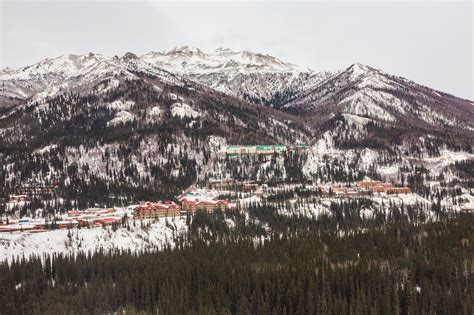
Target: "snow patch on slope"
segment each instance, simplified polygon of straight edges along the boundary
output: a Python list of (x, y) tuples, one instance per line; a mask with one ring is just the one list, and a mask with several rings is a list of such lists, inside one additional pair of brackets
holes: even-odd
[(267, 54), (255, 53), (247, 51), (233, 51), (229, 49), (219, 48), (210, 52), (205, 52), (197, 48), (183, 46), (181, 47), (176, 47), (172, 50), (159, 52), (151, 52), (141, 56), (142, 60), (160, 67), (169, 71), (182, 74), (193, 73), (199, 73), (204, 74), (218, 72), (227, 72), (231, 71), (241, 73), (283, 72), (304, 71), (309, 70), (290, 63), (284, 62), (277, 58)]
[(194, 119), (200, 117), (201, 113), (193, 109), (190, 105), (183, 103), (175, 103), (171, 106), (171, 110), (172, 116), (173, 116), (181, 118), (185, 118), (186, 117)]
[(127, 101), (117, 100), (107, 105), (107, 108), (113, 110), (123, 111), (127, 111), (131, 109), (135, 106), (135, 102), (130, 100)]
[(119, 124), (125, 123), (131, 121), (135, 120), (135, 116), (129, 112), (127, 111), (122, 110), (116, 114), (115, 118), (114, 118), (107, 123), (108, 126), (115, 126)]
[(16, 257), (57, 253), (71, 254), (83, 252), (114, 249), (123, 250), (129, 250), (136, 252), (147, 250), (158, 250), (162, 248), (166, 245), (174, 245), (173, 241), (176, 236), (183, 235), (187, 230), (186, 220), (183, 216), (176, 218), (163, 218), (156, 222), (152, 222), (149, 227), (145, 226), (141, 228), (141, 221), (136, 221), (136, 223), (129, 222), (130, 230), (126, 228), (119, 228), (114, 232), (111, 227), (104, 228), (100, 227), (94, 228), (71, 229), (71, 230), (64, 229), (48, 231), (40, 233), (4, 233), (0, 234), (0, 261), (13, 259), (11, 257)]

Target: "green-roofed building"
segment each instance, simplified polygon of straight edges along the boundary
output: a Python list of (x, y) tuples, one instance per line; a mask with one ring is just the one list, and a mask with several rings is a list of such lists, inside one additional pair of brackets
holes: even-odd
[(229, 156), (233, 156), (247, 154), (268, 154), (281, 153), (287, 151), (287, 145), (277, 144), (279, 145), (263, 144), (265, 145), (230, 145), (226, 147), (226, 154)]

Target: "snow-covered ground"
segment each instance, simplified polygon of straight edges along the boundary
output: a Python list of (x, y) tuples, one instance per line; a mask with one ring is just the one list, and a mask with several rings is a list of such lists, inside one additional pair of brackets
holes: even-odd
[(438, 174), (442, 171), (448, 166), (456, 162), (467, 160), (474, 160), (474, 154), (465, 152), (455, 152), (447, 150), (440, 150), (440, 156), (436, 157), (424, 158), (421, 163), (429, 170), (434, 174)]
[(125, 122), (131, 121), (135, 119), (134, 115), (127, 111), (123, 110), (119, 112), (118, 112), (114, 118), (106, 124), (109, 126), (114, 126), (123, 123), (127, 123)]
[(197, 118), (201, 116), (201, 113), (193, 109), (190, 105), (183, 103), (176, 103), (171, 106), (171, 111), (172, 115), (181, 118), (189, 117), (190, 118)]
[[(162, 218), (155, 222), (139, 221), (129, 221), (129, 230), (125, 227), (118, 228), (115, 232), (111, 227), (104, 228), (100, 227), (75, 229), (62, 229), (36, 233), (15, 232), (13, 233), (0, 233), (0, 261), (6, 260), (10, 261), (14, 257), (60, 253), (94, 252), (101, 249), (106, 250), (112, 249), (137, 251), (150, 250), (158, 250), (167, 245), (173, 246), (175, 237), (185, 234), (187, 230), (186, 219), (183, 217), (175, 218)], [(150, 223), (149, 227), (146, 223)]]
[[(128, 227), (120, 227), (114, 231), (111, 226), (105, 227), (62, 229), (36, 233), (30, 232), (22, 232), (0, 233), (0, 261), (6, 260), (11, 261), (13, 257), (16, 257), (57, 253), (74, 254), (80, 252), (94, 252), (100, 250), (130, 250), (134, 251), (155, 250), (160, 250), (166, 245), (173, 246), (176, 237), (183, 236), (188, 230), (185, 217), (177, 217), (173, 218), (162, 218), (156, 221), (135, 221), (131, 219), (128, 222)], [(437, 216), (430, 209), (432, 201), (413, 193), (408, 194), (390, 195), (379, 193), (364, 198), (372, 200), (372, 203), (362, 207), (359, 212), (361, 217), (370, 218), (379, 212), (387, 214), (393, 209), (388, 205), (399, 207), (418, 205), (425, 213), (426, 219), (435, 220)], [(325, 215), (332, 216), (331, 203), (340, 203), (341, 197), (327, 197), (294, 198), (278, 202), (266, 202), (275, 205), (278, 209), (278, 213), (285, 216), (298, 215), (315, 218)], [(450, 211), (459, 211), (468, 208), (474, 208), (474, 197), (466, 192), (457, 197), (458, 204), (454, 205), (449, 197), (441, 202)], [(211, 199), (229, 192), (223, 191), (200, 189), (194, 189), (184, 193), (188, 198)], [(238, 202), (241, 209), (266, 201), (263, 197), (248, 193), (243, 193)], [(459, 205), (459, 199), (463, 199), (463, 203)], [(234, 223), (226, 222), (232, 227)], [(129, 211), (129, 207), (122, 210)]]

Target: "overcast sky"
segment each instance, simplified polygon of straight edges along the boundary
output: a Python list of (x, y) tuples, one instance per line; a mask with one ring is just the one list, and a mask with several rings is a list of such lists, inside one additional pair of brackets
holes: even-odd
[(365, 2), (335, 3), (313, 2), (292, 3), (286, 2), (167, 3), (146, 1), (142, 2), (120, 2), (62, 1), (34, 3), (0, 0), (1, 19), (0, 32), (0, 67), (18, 67), (34, 63), (42, 59), (72, 53), (85, 53), (90, 51), (110, 56), (123, 54), (128, 51), (141, 54), (151, 51), (167, 50), (179, 45), (190, 45), (206, 50), (222, 47), (267, 53), (288, 61), (317, 70), (330, 70), (344, 68), (355, 62), (359, 62), (379, 68), (389, 73), (403, 76), (419, 83), (466, 98), (473, 100), (473, 5), (470, 1), (459, 3), (423, 2), (415, 4), (410, 2), (386, 3)]

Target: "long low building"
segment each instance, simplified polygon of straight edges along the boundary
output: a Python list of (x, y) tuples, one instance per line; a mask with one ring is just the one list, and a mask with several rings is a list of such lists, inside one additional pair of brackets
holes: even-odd
[(285, 145), (280, 144), (272, 145), (267, 144), (265, 145), (230, 145), (226, 147), (226, 153), (228, 156), (251, 155), (255, 154), (259, 155), (259, 154), (263, 155), (280, 154), (289, 150), (298, 149), (305, 149), (305, 144), (300, 144), (295, 147), (289, 147)]
[(42, 219), (21, 218), (23, 219), (13, 220), (6, 224), (0, 224), (0, 232), (27, 232), (25, 231), (34, 232), (40, 232), (44, 231), (48, 229), (59, 229), (74, 228), (78, 226), (78, 221), (73, 219), (61, 220), (54, 220), (48, 222)]
[(202, 200), (183, 197), (180, 201), (181, 201), (182, 210), (188, 213), (193, 214), (197, 211), (201, 210), (206, 212), (211, 213), (218, 209), (224, 210), (228, 208), (228, 201), (224, 200)]
[(375, 193), (398, 194), (406, 194), (411, 193), (411, 189), (408, 187), (398, 187), (394, 186), (390, 183), (386, 183), (379, 181), (361, 181), (357, 182), (357, 184), (358, 189), (362, 189)]

